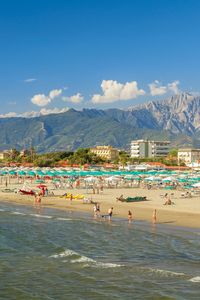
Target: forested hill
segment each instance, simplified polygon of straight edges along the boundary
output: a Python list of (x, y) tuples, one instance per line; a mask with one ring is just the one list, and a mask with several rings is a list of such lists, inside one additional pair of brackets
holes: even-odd
[(18, 149), (34, 147), (39, 152), (44, 152), (64, 150), (74, 150), (80, 147), (91, 147), (97, 145), (110, 145), (120, 148), (128, 148), (131, 140), (141, 138), (171, 140), (173, 145), (191, 146), (200, 147), (200, 98), (192, 96), (188, 94), (182, 94), (163, 101), (153, 102), (149, 102), (145, 104), (133, 107), (128, 110), (112, 109), (105, 110), (85, 109), (78, 111), (71, 109), (64, 113), (58, 114), (54, 114), (32, 118), (12, 118), (0, 119), (0, 149), (2, 150), (14, 147)]

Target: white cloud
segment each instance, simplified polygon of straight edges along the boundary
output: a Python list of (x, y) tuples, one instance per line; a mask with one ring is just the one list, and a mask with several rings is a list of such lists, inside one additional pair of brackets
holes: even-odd
[(51, 91), (50, 90), (49, 97), (52, 101), (55, 97), (57, 97), (62, 94), (62, 89), (55, 89)]
[(165, 94), (168, 92), (173, 92), (174, 94), (178, 94), (180, 92), (178, 86), (180, 82), (177, 80), (166, 85), (167, 86), (162, 86), (160, 82), (157, 80), (153, 81), (155, 82), (149, 84), (150, 92), (151, 95), (153, 96), (157, 96)]
[(47, 96), (44, 94), (38, 94), (34, 95), (31, 99), (31, 102), (36, 105), (42, 107), (47, 105), (55, 98), (61, 95), (62, 93), (62, 89), (55, 89), (50, 91), (48, 96)]
[(165, 86), (161, 86), (159, 81), (157, 80), (156, 79), (153, 83), (149, 84), (150, 92), (151, 95), (153, 96), (162, 95), (166, 93), (167, 91), (167, 87)]
[(4, 114), (0, 114), (0, 118), (8, 118), (17, 117), (17, 113), (15, 112), (11, 112)]
[(65, 101), (72, 102), (73, 103), (77, 103), (75, 104), (82, 102), (84, 98), (80, 93), (78, 93), (69, 97), (63, 97), (62, 100)]
[(145, 91), (141, 89), (138, 89), (137, 83), (136, 81), (128, 82), (124, 84), (118, 82), (113, 80), (103, 80), (101, 84), (102, 91), (103, 93), (102, 95), (98, 94), (94, 94), (92, 97), (92, 102), (95, 103), (110, 103), (121, 100), (129, 100), (145, 94)]
[(63, 113), (69, 110), (70, 109), (66, 107), (61, 109), (56, 108), (50, 109), (42, 108), (40, 111), (40, 115), (57, 114), (62, 113)]
[(29, 78), (24, 80), (25, 83), (29, 83), (33, 82), (37, 80), (36, 78)]
[(17, 114), (16, 112), (10, 112), (5, 114), (1, 114), (0, 117), (1, 118), (6, 118), (19, 117), (30, 118), (37, 117), (43, 115), (56, 114), (63, 113), (69, 110), (69, 108), (65, 107), (60, 109), (58, 108), (49, 109), (43, 108), (39, 111), (31, 111)]
[(177, 80), (173, 82), (168, 84), (168, 89), (174, 93), (174, 94), (178, 94), (180, 91), (178, 87), (178, 86), (180, 82)]
[(34, 95), (31, 100), (32, 103), (38, 106), (42, 106), (41, 107), (45, 106), (51, 102), (51, 98), (48, 96), (43, 95), (45, 94), (36, 94), (38, 95)]

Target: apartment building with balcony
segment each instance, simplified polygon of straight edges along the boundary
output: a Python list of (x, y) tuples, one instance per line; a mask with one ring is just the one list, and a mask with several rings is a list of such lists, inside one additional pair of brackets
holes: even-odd
[(169, 152), (169, 148), (170, 142), (168, 141), (162, 141), (142, 140), (133, 140), (131, 143), (131, 147), (130, 151), (132, 159), (133, 158), (148, 158), (159, 157), (163, 157), (167, 156)]
[(95, 148), (91, 148), (90, 151), (91, 152), (104, 159), (112, 161), (118, 158), (119, 154), (119, 151), (111, 146), (96, 146)]
[(188, 165), (192, 163), (196, 163), (200, 161), (200, 149), (185, 148), (183, 149), (178, 149), (178, 161), (179, 165), (181, 163), (186, 163), (184, 164)]

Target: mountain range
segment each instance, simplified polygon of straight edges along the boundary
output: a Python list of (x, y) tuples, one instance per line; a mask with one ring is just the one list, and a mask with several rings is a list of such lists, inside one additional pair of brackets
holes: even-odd
[(170, 140), (173, 147), (200, 147), (200, 97), (185, 93), (183, 93), (161, 101), (153, 101), (134, 106), (126, 110), (118, 109), (109, 109), (105, 110), (91, 109), (84, 109), (81, 111), (70, 109), (66, 112), (58, 114), (54, 114), (30, 118), (15, 117), (13, 118), (0, 118), (0, 150), (15, 148), (20, 149), (34, 147), (37, 152), (44, 152), (74, 150), (80, 147), (92, 147), (96, 145), (111, 145), (118, 148), (125, 149), (129, 148), (131, 140), (138, 139)]

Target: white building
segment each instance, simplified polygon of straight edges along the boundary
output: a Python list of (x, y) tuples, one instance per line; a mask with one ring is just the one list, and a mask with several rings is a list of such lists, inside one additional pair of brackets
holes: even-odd
[(200, 149), (196, 149), (189, 148), (185, 149), (179, 149), (178, 152), (178, 162), (181, 163), (181, 162), (186, 164), (187, 165), (191, 164), (192, 163), (196, 163), (200, 161)]
[(167, 156), (169, 152), (169, 148), (170, 142), (168, 141), (161, 141), (141, 140), (133, 140), (131, 143), (131, 157), (136, 158), (148, 158), (159, 157), (163, 157)]

